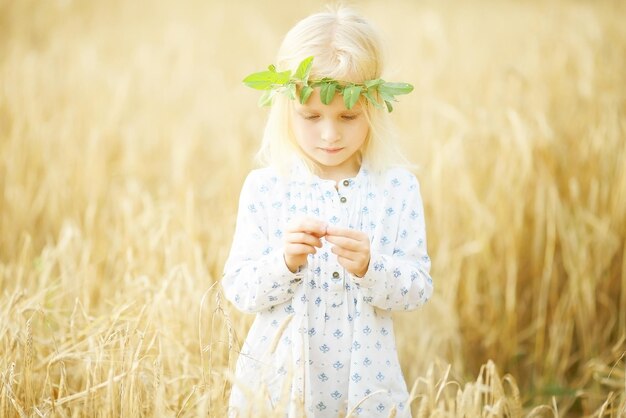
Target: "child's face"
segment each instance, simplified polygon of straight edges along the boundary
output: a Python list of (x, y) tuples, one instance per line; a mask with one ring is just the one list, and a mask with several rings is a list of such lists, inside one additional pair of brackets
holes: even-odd
[(369, 126), (360, 101), (348, 111), (344, 104), (342, 95), (336, 94), (332, 102), (326, 105), (321, 102), (318, 88), (317, 87), (303, 106), (298, 100), (294, 101), (292, 116), (292, 126), (296, 141), (303, 151), (319, 168), (321, 177), (337, 180), (356, 175), (359, 169), (359, 150), (365, 141), (369, 131)]

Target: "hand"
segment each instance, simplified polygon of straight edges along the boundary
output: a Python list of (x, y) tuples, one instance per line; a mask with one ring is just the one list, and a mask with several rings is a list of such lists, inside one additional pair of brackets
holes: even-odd
[(284, 257), (285, 263), (291, 272), (296, 272), (299, 267), (306, 264), (308, 254), (313, 254), (317, 251), (315, 247), (321, 248), (322, 244), (320, 238), (326, 235), (326, 223), (311, 217), (303, 217), (292, 220), (286, 227), (285, 242)]
[(358, 277), (363, 277), (368, 269), (370, 258), (370, 242), (367, 234), (357, 230), (333, 227), (329, 226), (327, 229), (326, 240), (334, 245), (331, 250), (337, 257), (339, 264), (352, 274)]

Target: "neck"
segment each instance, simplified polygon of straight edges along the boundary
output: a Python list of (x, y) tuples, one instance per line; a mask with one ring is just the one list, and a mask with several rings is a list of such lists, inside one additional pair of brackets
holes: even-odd
[(316, 165), (316, 173), (321, 179), (330, 180), (337, 182), (347, 178), (352, 178), (358, 175), (361, 165), (361, 160), (355, 161), (348, 165), (336, 167), (328, 167)]

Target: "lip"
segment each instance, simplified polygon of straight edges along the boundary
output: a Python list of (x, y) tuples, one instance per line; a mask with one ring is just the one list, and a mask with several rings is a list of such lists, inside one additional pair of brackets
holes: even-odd
[(323, 151), (330, 154), (335, 154), (339, 152), (345, 148), (319, 148)]

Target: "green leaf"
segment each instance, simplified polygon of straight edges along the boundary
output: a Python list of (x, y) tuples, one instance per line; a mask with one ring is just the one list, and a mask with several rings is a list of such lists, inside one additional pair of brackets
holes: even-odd
[(291, 71), (279, 72), (269, 70), (267, 71), (259, 72), (251, 74), (243, 79), (243, 83), (249, 87), (260, 90), (266, 90), (270, 89), (275, 85), (281, 85), (290, 81)]
[(324, 77), (324, 78), (316, 80), (314, 80), (309, 84), (313, 87), (320, 87), (327, 83), (337, 83), (337, 81), (333, 79), (328, 77)]
[(384, 80), (379, 78), (380, 79), (369, 80), (364, 83), (364, 86), (368, 89), (379, 85), (385, 83), (385, 81)]
[(271, 90), (266, 90), (259, 99), (258, 101), (258, 105), (262, 107), (263, 106), (270, 106), (272, 103), (273, 98), (275, 91), (270, 89)]
[(371, 94), (370, 90), (368, 90), (363, 93), (363, 94), (369, 102), (375, 106), (377, 108), (382, 108), (382, 106)]
[(386, 82), (378, 87), (379, 91), (383, 92), (392, 96), (406, 94), (410, 93), (413, 89), (413, 85), (406, 83), (402, 83)]
[(306, 85), (304, 86), (303, 86), (300, 92), (300, 103), (304, 105), (312, 93), (313, 92), (313, 88), (307, 85)]
[(394, 101), (395, 101), (395, 97), (386, 91), (379, 89), (378, 90), (379, 96), (385, 101), (389, 102)]
[(296, 98), (296, 87), (295, 83), (291, 82), (285, 87), (287, 87), (286, 92), (287, 96), (292, 100), (295, 100)]
[(313, 56), (304, 59), (299, 65), (295, 73), (294, 78), (302, 81), (307, 84), (308, 79), (312, 66)]
[(386, 106), (389, 113), (391, 113), (393, 110), (393, 108), (390, 102), (389, 101), (385, 101)]
[(362, 88), (363, 87), (355, 85), (345, 86), (343, 92), (343, 96), (345, 107), (348, 109), (350, 109), (355, 105), (359, 98)]
[(321, 102), (327, 105), (331, 103), (335, 94), (336, 87), (337, 83), (333, 81), (328, 81), (322, 83), (320, 92)]

